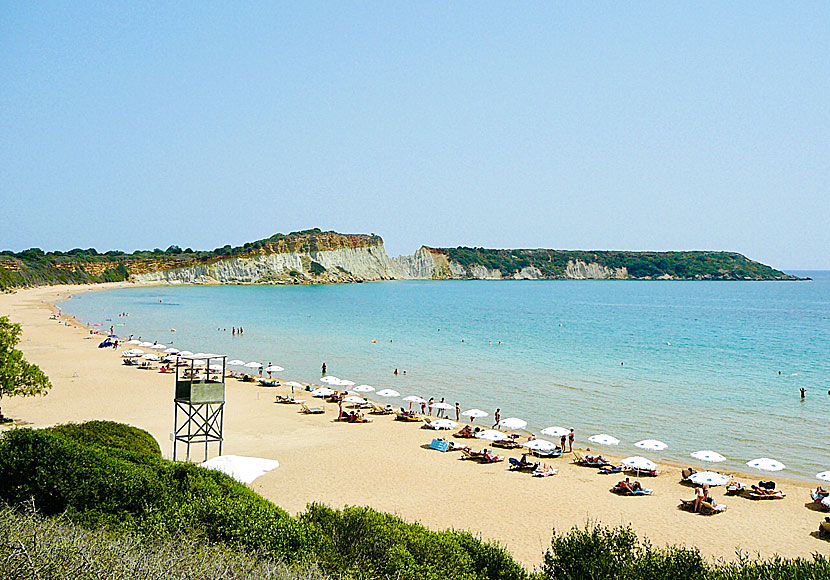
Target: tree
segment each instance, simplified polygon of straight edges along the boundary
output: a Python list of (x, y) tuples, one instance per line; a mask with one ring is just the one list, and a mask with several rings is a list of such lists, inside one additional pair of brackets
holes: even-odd
[(22, 352), (14, 348), (18, 344), (21, 331), (20, 325), (12, 322), (4, 315), (0, 320), (0, 399), (4, 396), (30, 396), (46, 394), (48, 390), (52, 386), (48, 378), (39, 367), (26, 361)]

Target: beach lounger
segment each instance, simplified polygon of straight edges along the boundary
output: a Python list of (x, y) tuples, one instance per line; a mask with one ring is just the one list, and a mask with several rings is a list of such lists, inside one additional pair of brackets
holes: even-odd
[[(726, 511), (727, 506), (722, 504), (716, 504), (712, 502), (701, 502), (699, 508), (698, 513), (702, 515), (714, 515)], [(683, 510), (693, 512), (694, 508), (695, 500), (679, 500), (682, 502), (678, 507)]]
[(727, 484), (725, 495), (729, 496), (738, 495), (742, 493), (746, 488), (745, 484), (736, 481), (732, 481)]
[(520, 448), (523, 446), (514, 440), (507, 439), (509, 440), (496, 441), (492, 443), (492, 446), (505, 449), (515, 449)]
[(514, 457), (509, 457), (509, 463), (510, 465), (509, 470), (514, 471), (534, 471), (539, 467), (540, 463), (523, 463), (518, 459)]
[(562, 453), (561, 449), (557, 448), (551, 451), (535, 450), (531, 450), (530, 453), (532, 455), (539, 458), (556, 458), (561, 457)]
[(448, 441), (441, 439), (433, 439), (430, 445), (430, 449), (436, 450), (438, 451), (445, 452), (449, 451), (450, 446)]
[(786, 497), (786, 493), (779, 491), (772, 491), (765, 493), (760, 493), (756, 491), (749, 490), (745, 490), (742, 494), (742, 496), (753, 500), (767, 500), (782, 499)]
[(321, 414), (325, 413), (325, 409), (322, 407), (315, 407), (311, 408), (307, 406), (303, 401), (300, 405), (300, 412), (304, 414)]
[(532, 477), (547, 477), (558, 474), (558, 470), (554, 467), (545, 465), (546, 466), (540, 466), (532, 472)]
[(649, 470), (637, 469), (629, 467), (624, 467), (624, 471), (628, 473), (636, 473), (638, 477), (646, 476), (649, 477), (655, 477), (659, 475), (659, 470)]
[(270, 387), (279, 386), (279, 382), (277, 380), (273, 379), (259, 379), (258, 381), (260, 385), (266, 387)]
[(286, 396), (278, 395), (274, 398), (276, 403), (291, 404), (305, 404), (305, 400), (298, 400), (291, 396)]
[(412, 413), (407, 413), (395, 412), (396, 420), (407, 422), (420, 422), (419, 418), (416, 414)]
[(480, 458), (483, 452), (478, 452), (474, 451), (468, 447), (463, 447), (465, 448), (461, 448), (462, 455), (461, 455), (460, 459), (465, 460), (475, 460)]
[(610, 491), (617, 494), (621, 495), (636, 496), (651, 495), (654, 491), (650, 489), (644, 488), (635, 489), (619, 483), (612, 487)]
[(394, 409), (389, 404), (385, 407), (380, 406), (376, 403), (370, 403), (371, 407), (370, 413), (374, 414), (385, 415), (394, 413)]

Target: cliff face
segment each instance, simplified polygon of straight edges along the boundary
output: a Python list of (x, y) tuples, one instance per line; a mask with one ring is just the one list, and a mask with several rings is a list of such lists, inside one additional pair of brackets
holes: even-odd
[(314, 229), (285, 235), (279, 234), (235, 248), (225, 246), (212, 251), (196, 252), (175, 247), (127, 254), (114, 251), (99, 255), (94, 249), (45, 253), (35, 248), (18, 254), (7, 252), (0, 253), (0, 289), (56, 283), (78, 283), (131, 280), (137, 282), (183, 284), (301, 284), (401, 280), (598, 279), (788, 280), (797, 279), (735, 253), (719, 252), (635, 252), (529, 249), (440, 248), (422, 247), (410, 256), (388, 257), (379, 235), (346, 235)]

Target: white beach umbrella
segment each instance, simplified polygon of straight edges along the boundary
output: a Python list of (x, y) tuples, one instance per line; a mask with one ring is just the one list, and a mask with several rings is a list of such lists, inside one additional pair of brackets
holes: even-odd
[(638, 442), (634, 444), (635, 446), (645, 450), (654, 451), (658, 451), (665, 450), (668, 446), (667, 444), (659, 440), (647, 439)]
[(760, 470), (773, 472), (780, 471), (786, 468), (785, 465), (775, 460), (768, 458), (760, 458), (758, 459), (752, 460), (746, 463), (747, 466)]
[(340, 380), (338, 377), (331, 375), (321, 378), (321, 382), (333, 385), (341, 385)]
[(461, 415), (466, 416), (473, 418), (477, 418), (484, 417), (488, 416), (488, 413), (482, 410), (475, 408), (461, 412)]
[(153, 354), (146, 354), (141, 357), (144, 359), (152, 361), (159, 361), (161, 358), (157, 355)]
[(123, 352), (121, 356), (132, 357), (138, 356), (146, 353), (144, 351), (140, 349), (130, 349), (128, 350)]
[(711, 486), (717, 486), (724, 485), (729, 482), (731, 478), (725, 475), (719, 473), (708, 471), (700, 472), (692, 474), (689, 478), (690, 481), (698, 485), (702, 485), (707, 484)]
[(234, 359), (230, 361), (229, 360), (228, 365), (237, 366), (245, 366), (246, 362), (239, 359)]
[(825, 471), (820, 473), (816, 474), (816, 478), (823, 481), (827, 481), (830, 482), (830, 471)]
[(563, 427), (556, 426), (552, 426), (542, 429), (541, 432), (542, 434), (554, 437), (558, 437), (567, 436), (570, 430)]
[(523, 446), (533, 451), (552, 451), (556, 449), (556, 445), (550, 441), (539, 439), (529, 441), (523, 444)]
[(162, 360), (166, 361), (167, 362), (176, 362), (177, 358), (175, 355), (167, 355), (169, 356), (165, 356)]
[(436, 402), (434, 403), (433, 404), (433, 408), (446, 410), (450, 410), (454, 408), (455, 407), (451, 404), (444, 402)]
[(363, 384), (357, 386), (350, 390), (357, 392), (371, 392), (375, 390), (375, 388), (369, 385)]
[(652, 461), (640, 456), (631, 456), (633, 457), (628, 457), (622, 460), (622, 464), (638, 471), (642, 470), (645, 471), (652, 471), (657, 469), (657, 465)]
[(709, 450), (702, 450), (691, 453), (690, 456), (700, 461), (703, 461), (707, 463), (714, 462), (716, 463), (725, 461), (725, 457), (719, 453)]
[(290, 381), (286, 383), (284, 383), (288, 386), (299, 388), (303, 388), (305, 386), (295, 381)]
[(363, 404), (367, 402), (368, 401), (364, 398), (354, 395), (351, 395), (344, 397), (343, 401), (346, 402), (356, 404)]
[(383, 389), (379, 391), (377, 391), (377, 395), (384, 397), (399, 397), (400, 395), (401, 394), (397, 391), (392, 389)]
[(150, 347), (156, 350), (164, 350), (169, 347), (166, 346), (168, 345), (157, 343), (159, 344), (155, 344)]
[(354, 386), (356, 383), (353, 381), (352, 381), (345, 379), (340, 379), (340, 383), (338, 383), (342, 386)]
[(263, 366), (262, 363), (256, 361), (253, 361), (249, 362), (244, 365), (245, 367), (254, 369), (255, 368), (260, 368)]
[(332, 395), (336, 392), (332, 389), (327, 387), (320, 387), (311, 391), (311, 396), (316, 397), (324, 398)]
[(426, 403), (428, 402), (424, 399), (418, 396), (414, 395), (409, 395), (411, 396), (404, 397), (403, 400), (408, 402), (421, 404), (422, 403)]
[(180, 351), (178, 349), (171, 347), (164, 350), (164, 352), (168, 354), (178, 354)]
[(150, 347), (150, 348), (154, 346), (153, 343), (151, 343), (144, 341), (146, 342), (142, 342), (138, 343), (138, 346), (141, 346), (146, 348)]
[(437, 419), (439, 420), (432, 421), (429, 425), (430, 428), (442, 430), (447, 430), (455, 428), (459, 424), (454, 421), (447, 419)]
[(496, 430), (485, 430), (480, 432), (475, 435), (478, 438), (493, 441), (500, 441), (508, 439), (508, 435)]
[(266, 372), (280, 372), (285, 370), (283, 367), (275, 365), (271, 365), (269, 366), (264, 368), (265, 373)]
[(497, 426), (502, 429), (512, 430), (523, 429), (527, 426), (527, 422), (518, 418), (512, 417), (503, 419), (498, 422)]
[(231, 455), (225, 455), (212, 458), (205, 462), (199, 465), (204, 468), (219, 471), (242, 483), (251, 483), (257, 478), (278, 467), (279, 463), (275, 460)]
[(127, 344), (138, 345), (140, 345), (142, 341), (135, 339), (127, 341)]
[(616, 438), (606, 434), (599, 434), (588, 437), (588, 441), (596, 444), (607, 445), (618, 445), (620, 441)]
[(181, 356), (192, 356), (194, 353), (188, 350), (183, 350), (178, 353)]

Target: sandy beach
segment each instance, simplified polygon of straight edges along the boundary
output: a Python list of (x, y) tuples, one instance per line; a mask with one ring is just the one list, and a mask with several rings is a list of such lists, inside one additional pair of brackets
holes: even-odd
[[(423, 448), (437, 435), (414, 424), (393, 421), (395, 416), (374, 416), (371, 424), (336, 423), (337, 405), (323, 403), (298, 390), (297, 397), (327, 408), (324, 415), (300, 415), (298, 406), (273, 403), (276, 394), (290, 393), (289, 387), (265, 388), (231, 379), (227, 381), (224, 453), (278, 459), (280, 467), (255, 481), (252, 489), (295, 515), (312, 501), (338, 507), (346, 505), (369, 506), (436, 529), (464, 529), (504, 544), (517, 559), (531, 567), (539, 565), (554, 528), (563, 531), (591, 520), (610, 525), (628, 524), (656, 545), (677, 544), (696, 547), (709, 557), (733, 559), (737, 549), (753, 555), (807, 556), (816, 551), (826, 552), (829, 544), (811, 535), (824, 515), (808, 508), (810, 484), (786, 479), (774, 474), (748, 474), (741, 478), (746, 484), (773, 478), (788, 497), (771, 502), (724, 496), (723, 488), (714, 489), (714, 498), (729, 507), (724, 514), (708, 517), (677, 510), (678, 500), (693, 498), (693, 489), (680, 484), (680, 467), (661, 464), (661, 475), (641, 481), (655, 493), (648, 497), (619, 497), (608, 490), (620, 477), (598, 475), (595, 469), (572, 465), (570, 455), (547, 461), (560, 469), (558, 475), (542, 479), (508, 471), (506, 462), (486, 466), (459, 460), (459, 453), (441, 453)], [(173, 381), (172, 376), (121, 365), (120, 351), (96, 348), (102, 337), (90, 335), (87, 329), (50, 320), (51, 305), (73, 293), (119, 285), (44, 287), (0, 295), (0, 313), (24, 325), (20, 349), (49, 375), (54, 387), (46, 397), (2, 399), (3, 414), (29, 422), (34, 427), (96, 419), (119, 421), (146, 429), (158, 440), (166, 457), (172, 454), (170, 435), (173, 428)], [(473, 449), (485, 448), (485, 441), (472, 440)], [(520, 453), (498, 450), (498, 454), (518, 457)]]

